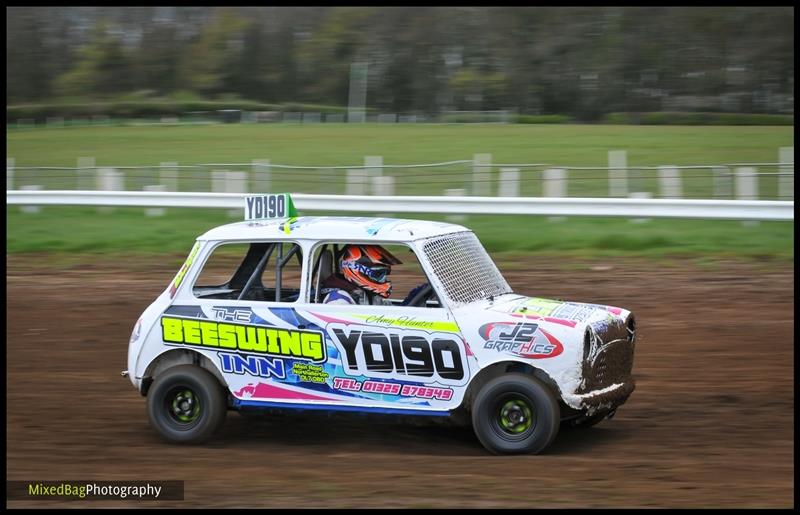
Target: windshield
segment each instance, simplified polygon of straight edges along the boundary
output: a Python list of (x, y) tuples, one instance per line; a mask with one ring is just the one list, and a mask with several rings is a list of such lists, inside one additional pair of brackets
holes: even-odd
[(474, 301), (513, 292), (473, 232), (463, 232), (429, 239), (423, 243), (423, 250), (431, 264), (436, 276), (454, 308)]

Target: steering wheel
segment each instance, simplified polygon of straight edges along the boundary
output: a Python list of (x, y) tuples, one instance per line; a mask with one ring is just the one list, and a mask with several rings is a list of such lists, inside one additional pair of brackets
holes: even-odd
[(425, 307), (428, 299), (434, 295), (433, 287), (428, 283), (426, 283), (410, 298), (405, 302), (404, 301), (403, 305), (413, 307)]

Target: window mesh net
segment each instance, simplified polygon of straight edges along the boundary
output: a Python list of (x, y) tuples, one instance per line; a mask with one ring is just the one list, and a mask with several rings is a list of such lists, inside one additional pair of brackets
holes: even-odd
[(469, 231), (430, 239), (423, 244), (423, 249), (429, 260), (438, 279), (441, 283), (446, 294), (454, 305), (458, 306), (480, 299), (512, 292), (510, 287), (501, 274), (474, 234)]

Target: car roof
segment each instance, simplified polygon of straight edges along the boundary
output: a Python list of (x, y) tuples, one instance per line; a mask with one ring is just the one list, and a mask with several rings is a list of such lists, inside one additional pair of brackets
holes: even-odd
[(199, 236), (196, 240), (223, 241), (233, 241), (263, 239), (294, 240), (339, 240), (389, 242), (418, 240), (442, 235), (470, 231), (465, 227), (455, 224), (418, 220), (390, 218), (364, 217), (307, 216), (288, 219), (279, 219), (237, 222), (216, 227)]

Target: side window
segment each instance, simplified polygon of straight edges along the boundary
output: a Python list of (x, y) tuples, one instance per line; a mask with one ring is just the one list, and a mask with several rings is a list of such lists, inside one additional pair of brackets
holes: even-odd
[(287, 242), (254, 242), (252, 243), (230, 243), (218, 245), (206, 261), (193, 286), (193, 294), (199, 299), (248, 300), (278, 302), (295, 302), (299, 299), (302, 270), (302, 251), (298, 244)]
[(380, 305), (437, 308), (441, 306), (415, 253), (409, 246), (401, 244), (363, 244), (344, 242), (331, 242), (316, 246), (310, 264), (310, 303), (348, 303)]

